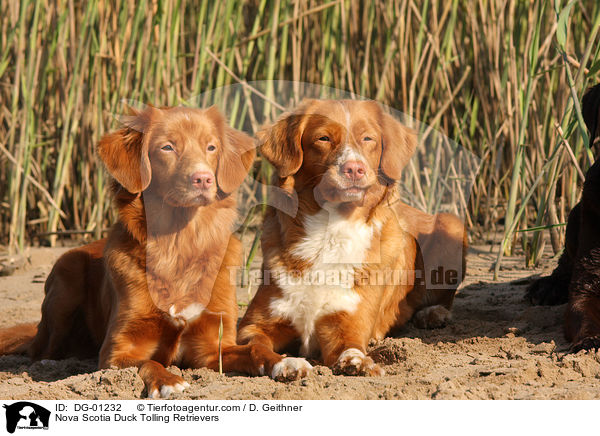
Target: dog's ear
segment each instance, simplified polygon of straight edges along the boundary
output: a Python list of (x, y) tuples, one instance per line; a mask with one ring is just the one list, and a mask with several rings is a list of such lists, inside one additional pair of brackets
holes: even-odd
[(402, 170), (410, 160), (416, 149), (417, 143), (417, 139), (416, 132), (402, 124), (389, 114), (382, 113), (381, 119), (382, 129), (382, 152), (380, 166), (382, 173), (390, 179), (397, 180), (401, 179)]
[(245, 133), (225, 125), (224, 130), (224, 134), (223, 149), (220, 155), (217, 172), (217, 182), (221, 191), (228, 194), (232, 192), (242, 184), (248, 173), (254, 161), (256, 155), (255, 148), (255, 142), (253, 138)]
[(219, 156), (218, 164), (216, 172), (217, 185), (222, 193), (229, 194), (241, 185), (247, 175), (255, 157), (255, 146), (253, 138), (242, 132), (228, 126), (225, 118), (216, 106), (212, 106), (205, 110), (205, 115), (211, 119), (221, 133), (223, 146)]
[(590, 134), (589, 141), (590, 148), (594, 145), (594, 141), (600, 134), (599, 130), (600, 126), (600, 85), (596, 85), (585, 93), (582, 99), (582, 111), (583, 117)]
[(257, 132), (257, 137), (259, 141), (260, 153), (276, 168), (279, 177), (284, 178), (293, 175), (299, 170), (302, 165), (303, 159), (303, 152), (301, 143), (303, 130), (302, 125), (303, 115), (296, 113), (288, 113), (283, 115), (272, 125), (264, 128)]
[(139, 112), (129, 107), (127, 115), (123, 116), (121, 120), (126, 126), (118, 130), (104, 135), (99, 142), (97, 150), (100, 157), (111, 176), (127, 190), (132, 193), (139, 193), (146, 189), (150, 183), (151, 177), (151, 169), (148, 152), (148, 137), (147, 132), (150, 120), (150, 112), (157, 109), (150, 108)]

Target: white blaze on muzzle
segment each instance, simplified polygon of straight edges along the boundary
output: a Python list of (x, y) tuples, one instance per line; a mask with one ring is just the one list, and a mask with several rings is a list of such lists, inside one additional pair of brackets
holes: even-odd
[(360, 151), (356, 150), (346, 143), (343, 147), (336, 160), (336, 164), (340, 167), (349, 161), (353, 161), (360, 162), (366, 165), (366, 161), (363, 155)]

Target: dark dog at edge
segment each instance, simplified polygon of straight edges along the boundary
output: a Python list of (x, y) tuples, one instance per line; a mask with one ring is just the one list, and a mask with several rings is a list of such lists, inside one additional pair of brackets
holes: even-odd
[[(567, 340), (571, 342), (571, 353), (583, 350), (600, 349), (600, 229), (598, 225), (600, 221), (600, 160), (596, 160), (586, 175), (581, 200), (571, 211), (568, 218), (565, 247), (557, 266), (550, 276), (538, 279), (527, 289), (527, 299), (535, 305), (555, 305), (568, 303), (565, 316), (565, 335)], [(600, 85), (596, 85), (585, 94), (582, 101), (582, 112), (590, 134), (590, 141), (592, 145), (599, 138), (600, 110)]]

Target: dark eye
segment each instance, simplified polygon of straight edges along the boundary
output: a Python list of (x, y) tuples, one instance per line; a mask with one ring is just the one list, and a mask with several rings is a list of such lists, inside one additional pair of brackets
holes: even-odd
[(329, 142), (330, 142), (330, 138), (327, 136), (323, 136), (319, 138), (320, 141)]
[(161, 150), (167, 151), (171, 152), (169, 151), (174, 151), (174, 150), (171, 144), (167, 144), (162, 147), (161, 146)]
[(363, 139), (363, 141), (371, 141), (374, 139), (368, 136), (365, 136)]
[(215, 146), (211, 144), (207, 146), (207, 150), (210, 152), (211, 152), (216, 150), (216, 146)]

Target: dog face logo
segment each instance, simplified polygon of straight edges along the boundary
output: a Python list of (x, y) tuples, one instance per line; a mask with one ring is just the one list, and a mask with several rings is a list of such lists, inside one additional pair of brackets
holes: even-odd
[(6, 417), (6, 428), (9, 433), (14, 433), (17, 428), (22, 429), (48, 429), (50, 416), (50, 411), (39, 405), (30, 402), (22, 401), (8, 405), (4, 405)]

